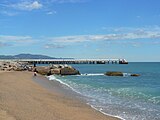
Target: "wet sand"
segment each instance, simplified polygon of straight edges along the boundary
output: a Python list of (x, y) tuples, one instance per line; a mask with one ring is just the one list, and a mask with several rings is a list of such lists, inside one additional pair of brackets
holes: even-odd
[[(39, 76), (38, 75), (36, 79), (34, 78), (33, 77), (33, 73), (25, 72), (1, 72), (0, 75), (0, 120), (117, 120), (119, 119), (104, 115), (101, 113), (93, 109), (80, 100), (76, 99), (76, 97), (70, 97), (65, 93), (71, 93), (69, 92), (64, 93), (59, 86), (57, 85), (59, 84), (53, 86), (52, 83), (51, 83), (41, 76)], [(37, 83), (38, 77), (41, 78)]]

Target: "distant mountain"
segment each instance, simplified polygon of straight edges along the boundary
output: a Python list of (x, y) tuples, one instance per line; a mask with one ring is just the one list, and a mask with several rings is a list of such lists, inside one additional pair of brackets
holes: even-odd
[(15, 55), (14, 58), (17, 59), (56, 59), (53, 57), (43, 55), (39, 55), (27, 54), (17, 54), (19, 55)]
[[(44, 55), (40, 55), (28, 54), (20, 54), (16, 55), (12, 55), (14, 56), (10, 55), (5, 56), (7, 55), (0, 55), (0, 59), (60, 59), (58, 58), (52, 57)], [(71, 58), (61, 58), (64, 59), (73, 59)]]

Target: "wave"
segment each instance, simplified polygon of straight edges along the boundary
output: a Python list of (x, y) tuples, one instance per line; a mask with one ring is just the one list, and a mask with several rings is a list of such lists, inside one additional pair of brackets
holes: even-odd
[(126, 120), (124, 118), (114, 115), (108, 114), (102, 111), (104, 110), (101, 108), (99, 109), (89, 103), (86, 103), (92, 107), (90, 108), (92, 108), (100, 112), (105, 115), (113, 117), (118, 118), (121, 120)]
[[(83, 73), (85, 74), (75, 75), (76, 76), (105, 76), (105, 74), (103, 73)], [(129, 77), (131, 74), (132, 73), (123, 73), (123, 77)]]
[[(59, 79), (55, 78), (57, 77), (53, 75), (49, 76), (47, 76), (48, 79), (52, 81), (52, 80), (55, 81), (53, 80), (60, 82), (58, 83), (62, 84), (66, 86), (75, 92), (83, 96), (89, 98), (83, 94), (80, 92), (79, 92), (72, 87), (68, 84)], [(122, 120), (126, 120), (122, 118), (122, 117), (110, 114), (107, 113), (102, 111), (104, 109), (100, 109), (100, 110), (93, 105), (89, 103), (85, 103), (88, 105), (92, 108), (95, 109), (95, 110), (100, 112), (105, 115), (113, 117), (118, 118)], [(103, 74), (87, 74), (90, 76), (101, 75), (105, 75)]]
[(81, 93), (76, 90), (68, 84), (59, 79), (58, 79), (53, 75), (49, 76), (47, 78), (52, 81), (52, 80), (55, 81), (53, 80), (57, 81), (62, 84), (66, 86), (75, 92), (81, 95), (83, 95)]
[(75, 75), (78, 76), (104, 76), (104, 74), (102, 73), (85, 73), (80, 75)]
[[(136, 120), (140, 120), (142, 117), (144, 120), (151, 119), (156, 120), (155, 114), (156, 115), (158, 116), (159, 112), (157, 106), (152, 104), (153, 103), (159, 104), (159, 96), (157, 97), (147, 96), (147, 95), (140, 92), (142, 90), (140, 90), (136, 87), (118, 88), (114, 88), (108, 89), (101, 87), (103, 88), (95, 88), (93, 89), (87, 86), (84, 86), (86, 84), (72, 84), (75, 82), (69, 82), (70, 77), (68, 78), (63, 78), (56, 76), (52, 75), (48, 77), (49, 80), (53, 80), (57, 81), (62, 84), (66, 86), (75, 92), (85, 97), (87, 101), (86, 103), (92, 107), (94, 109), (106, 115), (107, 115), (119, 118), (123, 120), (129, 120), (127, 119)], [(100, 76), (104, 75), (105, 74), (98, 73), (94, 73), (92, 74), (82, 74), (78, 76)], [(84, 77), (84, 79), (89, 79), (88, 77)], [(150, 102), (144, 102), (149, 99)], [(77, 89), (77, 85), (80, 88), (82, 89)], [(142, 111), (141, 115), (137, 114)], [(129, 73), (124, 74), (127, 76)], [(78, 78), (78, 80), (82, 78), (79, 77)], [(106, 106), (107, 106), (107, 108), (103, 107)], [(71, 79), (73, 79), (74, 77), (72, 78), (71, 76)], [(75, 77), (75, 78), (77, 79), (77, 77)], [(79, 86), (82, 85), (84, 85), (83, 86)], [(156, 118), (159, 119), (159, 117)]]
[(131, 76), (131, 73), (123, 73), (123, 77), (126, 77)]

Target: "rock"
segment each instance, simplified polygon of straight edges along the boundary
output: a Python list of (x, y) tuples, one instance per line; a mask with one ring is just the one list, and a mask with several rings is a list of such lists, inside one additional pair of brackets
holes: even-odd
[(42, 75), (48, 75), (48, 76), (53, 74), (62, 75), (75, 75), (80, 74), (78, 70), (77, 70), (71, 66), (67, 65), (59, 65), (45, 66), (41, 66), (33, 67), (33, 64), (32, 66), (27, 63), (23, 62), (17, 62), (12, 61), (8, 62), (0, 62), (0, 70), (7, 71), (25, 71), (25, 70), (29, 71), (36, 72)]
[(57, 68), (53, 68), (55, 69), (51, 69), (51, 74), (55, 74), (60, 75), (61, 69)]
[(81, 73), (79, 71), (71, 67), (63, 67), (65, 68), (61, 68), (60, 73), (62, 75), (79, 75)]
[(33, 71), (38, 73), (42, 75), (49, 75), (47, 76), (55, 74), (60, 75), (75, 75), (80, 74), (79, 71), (74, 68), (70, 66), (66, 66), (65, 68), (65, 66), (61, 67), (58, 66), (57, 68), (50, 67), (38, 66), (40, 67), (35, 67), (35, 69)]
[[(123, 72), (111, 71), (107, 72), (106, 71), (105, 75), (110, 76), (124, 76)], [(137, 77), (141, 75), (137, 74), (132, 74), (129, 76), (132, 76)]]
[(48, 67), (43, 66), (40, 66), (36, 67), (33, 71), (38, 73), (42, 75), (46, 75), (49, 74), (50, 68)]
[(15, 71), (22, 71), (27, 70), (22, 67), (18, 66), (12, 69)]
[(123, 76), (123, 73), (122, 72), (110, 71), (111, 72), (106, 72), (105, 75), (110, 76)]
[(141, 75), (139, 74), (131, 74), (131, 76), (137, 77)]
[(52, 75), (51, 70), (51, 68), (47, 74), (47, 76), (48, 76)]

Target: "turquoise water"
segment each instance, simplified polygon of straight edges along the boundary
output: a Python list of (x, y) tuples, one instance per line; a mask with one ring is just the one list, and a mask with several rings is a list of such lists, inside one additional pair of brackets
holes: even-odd
[[(104, 113), (122, 118), (128, 120), (160, 120), (160, 63), (130, 63), (125, 65), (117, 64), (87, 64), (71, 65), (80, 71), (81, 75), (73, 76), (53, 76), (53, 78), (56, 77), (57, 79), (73, 88), (76, 91), (82, 94), (86, 99), (88, 104), (100, 111)], [(127, 74), (123, 77), (111, 77), (103, 75), (106, 71), (121, 71)], [(136, 73), (142, 75), (139, 77), (132, 77), (127, 75), (132, 73)]]

